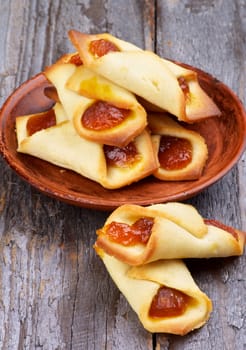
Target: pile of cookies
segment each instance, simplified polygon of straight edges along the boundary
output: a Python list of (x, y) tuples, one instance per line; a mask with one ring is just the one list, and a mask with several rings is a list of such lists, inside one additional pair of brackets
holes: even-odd
[(213, 101), (200, 86), (195, 72), (172, 62), (161, 58), (152, 52), (142, 50), (134, 45), (108, 34), (86, 35), (71, 29), (69, 36), (77, 52), (63, 55), (58, 61), (45, 69), (43, 73), (52, 85), (43, 92), (55, 102), (49, 111), (36, 114), (16, 117), (16, 129), (18, 145), (18, 152), (26, 153), (47, 161), (64, 168), (72, 170), (96, 182), (109, 189), (115, 189), (128, 185), (152, 174), (159, 179), (170, 181), (198, 179), (202, 174), (208, 155), (207, 145), (203, 137), (196, 132), (184, 127), (185, 123), (194, 123), (208, 117), (220, 115), (220, 111)]
[[(53, 107), (48, 111), (16, 118), (16, 130), (19, 152), (26, 153), (67, 169), (72, 170), (100, 184), (106, 189), (117, 189), (152, 175), (163, 181), (178, 181), (198, 179), (202, 175), (208, 155), (208, 149), (204, 138), (196, 132), (189, 129), (187, 125), (214, 116), (220, 116), (220, 111), (214, 102), (199, 85), (197, 73), (106, 33), (90, 35), (71, 30), (69, 36), (76, 51), (63, 56), (42, 72), (51, 85), (43, 91), (53, 102)], [(116, 209), (107, 219), (104, 226), (97, 231), (98, 236), (94, 247), (116, 284), (127, 299), (145, 328), (151, 332), (164, 332), (182, 335), (202, 326), (208, 319), (212, 309), (212, 302), (197, 286), (182, 258), (212, 258), (243, 254), (245, 233), (214, 221), (204, 220), (193, 206), (177, 203), (168, 203), (143, 207), (127, 204)]]
[(197, 286), (185, 264), (181, 259), (186, 258), (213, 258), (243, 255), (246, 233), (224, 225), (216, 220), (204, 220), (193, 206), (180, 203), (168, 203), (143, 207), (135, 205), (124, 205), (116, 209), (108, 218), (102, 228), (97, 230), (97, 238), (94, 248), (103, 261), (109, 273), (119, 289), (124, 295), (146, 329), (151, 332), (162, 332), (183, 335), (205, 324), (209, 317), (212, 310), (212, 302)]

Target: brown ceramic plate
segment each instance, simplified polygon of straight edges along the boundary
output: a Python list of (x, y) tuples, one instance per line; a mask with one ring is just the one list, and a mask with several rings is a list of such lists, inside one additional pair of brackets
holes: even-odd
[(1, 109), (0, 118), (0, 147), (4, 158), (16, 173), (36, 188), (47, 195), (78, 206), (106, 210), (111, 210), (125, 203), (133, 203), (141, 205), (184, 200), (195, 195), (224, 176), (235, 164), (243, 153), (246, 137), (246, 116), (241, 102), (229, 88), (208, 74), (185, 64), (184, 66), (197, 71), (201, 85), (205, 90), (215, 101), (222, 112), (222, 116), (218, 118), (211, 118), (191, 126), (194, 130), (198, 131), (206, 140), (209, 152), (209, 157), (202, 177), (197, 181), (163, 182), (158, 180), (151, 176), (136, 183), (118, 190), (107, 190), (100, 185), (71, 171), (63, 169), (36, 158), (16, 152), (17, 144), (15, 129), (15, 120), (16, 116), (44, 111), (51, 107), (52, 103), (44, 94), (44, 90), (49, 84), (42, 73), (24, 83), (10, 96)]

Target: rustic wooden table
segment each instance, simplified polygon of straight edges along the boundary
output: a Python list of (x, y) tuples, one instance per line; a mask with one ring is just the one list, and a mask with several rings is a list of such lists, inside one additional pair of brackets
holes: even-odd
[[(102, 263), (92, 249), (95, 238), (95, 230), (103, 225), (108, 213), (69, 205), (45, 196), (20, 179), (1, 158), (0, 177), (0, 349), (7, 349), (160, 349), (190, 350), (209, 349), (244, 350), (246, 345), (245, 317), (246, 313), (245, 296), (246, 285), (245, 268), (245, 257), (193, 262), (189, 263), (192, 274), (202, 290), (213, 300), (214, 310), (208, 323), (202, 328), (183, 337), (161, 334), (152, 335), (143, 329), (136, 316), (111, 280)], [(144, 48), (155, 50), (160, 55), (196, 66), (210, 73), (233, 89), (242, 101), (246, 102), (245, 84), (246, 80), (245, 64), (246, 60), (246, 6), (244, 0), (225, 1), (216, 0), (78, 0), (0, 0), (0, 101), (1, 105), (15, 88), (53, 62), (61, 55), (73, 50), (66, 33), (72, 28), (85, 32), (95, 33), (107, 31), (123, 39), (128, 40)], [(188, 202), (196, 206), (204, 217), (215, 218), (227, 224), (246, 230), (246, 168), (244, 155), (235, 167), (221, 180)]]

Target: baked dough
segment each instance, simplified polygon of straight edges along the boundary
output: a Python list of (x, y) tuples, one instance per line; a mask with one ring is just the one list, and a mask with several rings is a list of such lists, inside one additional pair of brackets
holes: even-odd
[(22, 116), (16, 118), (16, 129), (18, 145), (17, 151), (19, 152), (28, 154), (39, 158), (61, 167), (72, 170), (95, 181), (99, 182), (106, 177), (106, 171), (104, 155), (102, 146), (93, 142), (80, 137), (77, 133), (72, 123), (66, 118), (66, 114), (60, 103), (58, 103), (54, 106), (54, 110), (57, 117), (61, 122), (51, 127), (39, 131), (29, 136), (26, 128), (28, 120), (41, 114)]
[[(217, 106), (199, 85), (197, 73), (189, 69), (184, 68), (179, 65), (167, 60), (161, 58), (152, 52), (142, 50), (138, 47), (134, 45), (119, 39), (107, 33), (94, 35), (84, 34), (74, 30), (70, 30), (69, 36), (73, 44), (79, 53), (84, 65), (101, 75), (140, 96), (154, 105), (174, 115), (180, 120), (188, 122), (192, 122), (213, 116), (217, 116), (221, 114)], [(100, 57), (98, 57), (90, 52), (90, 42), (103, 39), (114, 44), (119, 51), (110, 52)], [(187, 95), (181, 87), (180, 78), (186, 85), (188, 89)]]
[(93, 39), (93, 37), (82, 35), (78, 32), (70, 31), (70, 38), (78, 51), (85, 66), (97, 73), (139, 96), (164, 109), (175, 115), (184, 116), (185, 112), (185, 101), (184, 96), (176, 78), (166, 67), (159, 57), (153, 53), (145, 51), (127, 51), (111, 52), (99, 58), (93, 56), (88, 49), (88, 45), (83, 45), (83, 39)]
[(194, 71), (190, 69), (185, 68), (178, 64), (166, 59), (162, 59), (165, 64), (176, 77), (178, 79), (183, 78), (188, 87), (189, 92), (187, 95), (185, 106), (185, 117), (184, 121), (191, 123), (210, 117), (215, 116), (220, 116), (221, 112), (218, 107), (212, 99), (202, 88), (199, 83), (198, 74)]
[(158, 165), (158, 161), (153, 151), (151, 139), (149, 132), (146, 130), (144, 130), (141, 135), (137, 136), (134, 140), (134, 143), (138, 153), (138, 160), (132, 164), (129, 164), (129, 166), (107, 166), (107, 176), (102, 184), (104, 187), (112, 189), (122, 187), (130, 184), (146, 177), (150, 175), (157, 169)]
[(69, 78), (74, 72), (76, 68), (76, 65), (72, 63), (69, 63), (70, 59), (72, 58), (74, 54), (69, 54), (62, 56), (56, 63), (44, 69), (44, 74), (46, 77), (52, 84), (56, 89), (59, 100), (63, 107), (68, 118), (68, 119), (72, 120), (78, 105), (82, 104), (85, 105), (91, 103), (91, 100), (79, 95), (73, 91), (66, 88), (66, 83)]
[[(149, 112), (148, 117), (148, 124), (152, 134), (152, 140), (155, 152), (158, 155), (162, 135), (178, 138), (189, 142), (188, 143), (191, 158), (188, 164), (181, 168), (177, 167), (177, 169), (169, 169), (161, 166), (161, 161), (160, 163), (160, 167), (155, 171), (153, 175), (161, 180), (172, 181), (194, 180), (199, 179), (205, 166), (208, 155), (208, 150), (204, 139), (201, 135), (194, 131), (187, 129), (176, 122), (166, 114), (162, 113), (150, 114)], [(180, 151), (181, 154), (175, 153), (181, 161), (185, 158), (185, 154), (183, 148)], [(173, 158), (169, 160), (173, 162)]]
[[(117, 86), (110, 81), (104, 78), (99, 76), (82, 65), (78, 66), (73, 63), (69, 63), (71, 59), (74, 55), (67, 55), (51, 66), (45, 69), (44, 73), (49, 81), (53, 84), (57, 91), (59, 99), (63, 106), (69, 119), (73, 121), (75, 128), (79, 135), (88, 139), (99, 143), (122, 147), (126, 146), (132, 139), (141, 134), (147, 124), (146, 111), (138, 102), (134, 95), (130, 92), (122, 88)], [(127, 111), (128, 115), (121, 123), (103, 130), (97, 130), (85, 127), (82, 122), (82, 117), (89, 107), (95, 106), (97, 101), (102, 101), (106, 102), (103, 108), (109, 108), (113, 106), (117, 113), (120, 109)]]
[[(103, 261), (105, 266), (118, 288), (126, 298), (132, 308), (136, 313), (144, 328), (150, 332), (162, 333), (170, 333), (179, 335), (183, 335), (205, 324), (209, 317), (212, 310), (212, 302), (197, 286), (184, 263), (180, 260), (161, 260), (137, 267), (133, 267), (126, 264), (107, 254), (98, 248), (95, 249)], [(175, 289), (182, 292), (190, 297), (188, 305), (183, 314), (178, 316), (160, 317), (151, 317), (149, 314), (150, 307), (154, 297), (158, 291), (159, 288), (164, 286)]]
[[(124, 205), (118, 208), (110, 215), (101, 229), (97, 230), (98, 237), (95, 244), (98, 247), (102, 249), (107, 253), (128, 264), (133, 265), (139, 265), (162, 259), (199, 258), (223, 257), (240, 255), (243, 253), (245, 241), (245, 234), (239, 230), (230, 228), (220, 223), (213, 221), (204, 221), (195, 208), (187, 204), (177, 203), (167, 203), (143, 207), (135, 205)], [(139, 219), (144, 217), (153, 218), (154, 222), (149, 239), (146, 244), (139, 243), (131, 246), (126, 246), (116, 242), (109, 238), (106, 233), (108, 225), (113, 222), (123, 223), (131, 225)]]
[(16, 127), (18, 146), (18, 152), (26, 153), (67, 169), (73, 170), (81, 175), (86, 177), (99, 183), (104, 187), (110, 189), (120, 188), (145, 177), (152, 173), (157, 167), (158, 163), (153, 151), (151, 140), (149, 133), (145, 130), (137, 137), (133, 141), (138, 153), (136, 161), (130, 165), (125, 164), (122, 166), (108, 165), (105, 155), (104, 149), (104, 145), (91, 141), (79, 136), (72, 122), (67, 118), (64, 110), (59, 102), (53, 108), (56, 114), (56, 119), (59, 123), (51, 127), (39, 131), (29, 136), (27, 130), (27, 123), (30, 118), (40, 117), (40, 113), (38, 114), (18, 117), (16, 119)]

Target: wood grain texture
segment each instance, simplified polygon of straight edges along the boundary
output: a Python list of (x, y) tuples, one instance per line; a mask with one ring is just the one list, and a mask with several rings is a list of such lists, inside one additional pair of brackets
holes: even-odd
[[(144, 330), (136, 316), (109, 277), (103, 265), (92, 249), (96, 229), (102, 226), (108, 213), (73, 207), (44, 196), (17, 177), (1, 158), (0, 178), (0, 349), (120, 349), (198, 350), (209, 349), (244, 350), (246, 345), (245, 318), (245, 257), (204, 261), (191, 260), (187, 262), (195, 279), (203, 291), (210, 296), (214, 304), (214, 310), (208, 323), (201, 329), (183, 337), (167, 335), (153, 335)], [(196, 66), (212, 74), (232, 88), (245, 104), (246, 60), (246, 6), (243, 0), (226, 1), (220, 0), (144, 0), (79, 0), (75, 1), (55, 0), (40, 1), (36, 0), (0, 0), (1, 19), (0, 24), (0, 105), (4, 102), (10, 93), (23, 82), (56, 60), (60, 55), (73, 49), (67, 37), (67, 31), (73, 28), (81, 31), (93, 33), (107, 31), (147, 49), (156, 49), (160, 55)], [(227, 224), (246, 230), (246, 159), (244, 154), (236, 167), (220, 181), (188, 202), (196, 206), (203, 216), (220, 220)]]

